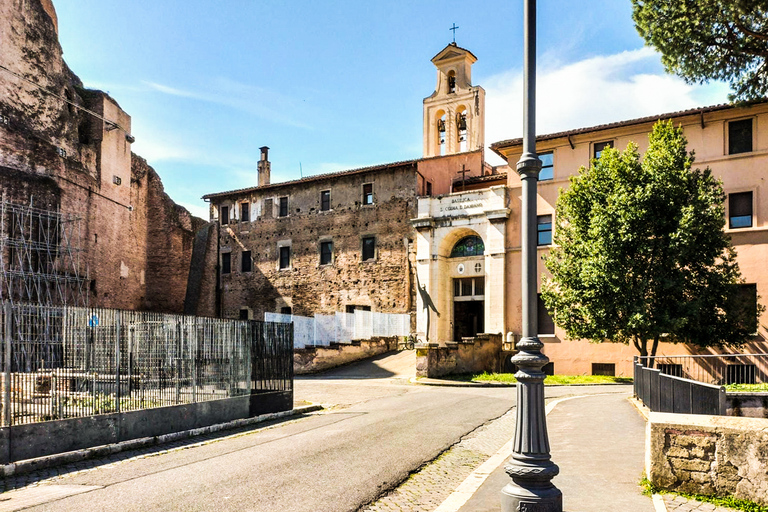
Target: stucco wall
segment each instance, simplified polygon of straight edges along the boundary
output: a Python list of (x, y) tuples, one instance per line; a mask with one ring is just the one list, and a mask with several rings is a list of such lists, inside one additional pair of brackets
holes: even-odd
[(768, 504), (768, 419), (726, 417), (722, 416), (684, 415), (665, 413), (650, 413), (647, 435), (646, 473), (653, 484), (664, 489), (706, 495), (732, 495), (737, 498), (751, 500), (764, 505)]

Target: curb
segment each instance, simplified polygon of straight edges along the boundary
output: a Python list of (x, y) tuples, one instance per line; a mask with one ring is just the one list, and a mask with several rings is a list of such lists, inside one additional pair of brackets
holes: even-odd
[[(517, 387), (517, 383), (484, 382), (462, 381), (447, 380), (427, 378), (410, 377), (409, 382), (413, 384), (432, 386), (459, 387), (506, 387), (513, 388)], [(627, 383), (609, 382), (611, 383), (581, 384), (550, 384), (545, 387), (563, 387), (567, 386), (572, 387), (597, 386), (627, 386), (633, 383)]]
[(118, 443), (110, 444), (20, 461), (0, 466), (0, 477), (5, 478), (12, 476), (30, 473), (36, 471), (71, 463), (108, 456), (120, 452), (154, 446), (207, 434), (253, 425), (268, 421), (296, 416), (324, 409), (323, 405), (308, 405), (295, 408), (289, 411), (284, 411), (256, 416), (189, 430), (162, 435), (129, 440)]

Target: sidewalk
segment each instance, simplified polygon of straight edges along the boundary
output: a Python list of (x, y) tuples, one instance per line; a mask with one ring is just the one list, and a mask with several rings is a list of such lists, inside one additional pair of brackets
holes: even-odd
[[(642, 495), (639, 485), (643, 470), (645, 435), (645, 421), (623, 394), (610, 394), (571, 398), (559, 402), (548, 416), (548, 428), (552, 459), (560, 468), (560, 473), (552, 482), (563, 492), (563, 510), (569, 512), (654, 512), (656, 509), (651, 498)], [(500, 491), (510, 480), (501, 463), (460, 510), (462, 512), (481, 512), (500, 511)]]

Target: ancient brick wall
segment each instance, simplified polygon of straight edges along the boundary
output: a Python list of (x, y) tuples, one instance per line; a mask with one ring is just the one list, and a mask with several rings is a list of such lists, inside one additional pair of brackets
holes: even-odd
[(194, 230), (204, 221), (194, 218), (166, 195), (155, 171), (131, 152), (130, 117), (106, 93), (83, 88), (82, 83), (64, 63), (55, 25), (55, 12), (50, 2), (38, 0), (11, 0), (0, 4), (0, 46), (3, 50), (3, 62), (11, 71), (0, 70), (0, 187), (10, 201), (44, 208), (48, 207), (81, 217), (79, 240), (74, 244), (81, 249), (81, 273), (90, 277), (89, 304), (106, 307), (181, 312), (185, 292)]
[[(271, 187), (217, 200), (215, 207), (228, 206), (232, 217), (239, 217), (241, 201), (249, 201), (252, 222), (241, 222), (236, 218), (221, 228), (220, 245), (221, 253), (230, 253), (232, 272), (221, 276), (222, 314), (226, 317), (238, 317), (242, 308), (249, 308), (252, 319), (263, 319), (263, 312), (279, 312), (284, 307), (291, 307), (294, 314), (307, 316), (343, 311), (349, 306), (363, 306), (379, 312), (406, 313), (411, 311), (413, 289), (408, 253), (413, 233), (409, 220), (415, 216), (416, 200), (416, 175), (414, 162), (366, 173), (341, 174), (323, 179)], [(364, 237), (375, 237), (375, 259), (362, 261), (362, 241)], [(333, 241), (332, 263), (320, 265), (320, 245), (321, 241)], [(289, 268), (279, 269), (279, 248), (289, 244), (291, 256)], [(243, 251), (251, 251), (254, 266), (250, 272), (241, 272)], [(364, 184), (373, 184), (373, 204), (364, 206), (362, 196)], [(330, 191), (330, 211), (321, 211), (321, 191)], [(280, 197), (288, 197), (288, 216), (279, 217)]]

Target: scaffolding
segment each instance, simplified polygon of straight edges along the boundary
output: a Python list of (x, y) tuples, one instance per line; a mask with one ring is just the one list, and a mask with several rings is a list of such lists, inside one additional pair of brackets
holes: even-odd
[(81, 219), (73, 215), (33, 207), (31, 198), (29, 206), (8, 202), (4, 194), (0, 206), (0, 300), (56, 306), (88, 306), (88, 274), (80, 247), (81, 235)]

